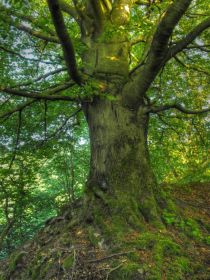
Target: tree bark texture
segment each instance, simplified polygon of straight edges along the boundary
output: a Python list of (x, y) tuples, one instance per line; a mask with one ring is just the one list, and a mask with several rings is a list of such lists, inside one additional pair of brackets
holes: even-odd
[(84, 103), (83, 106), (89, 129), (91, 150), (90, 172), (86, 187), (86, 205), (85, 209), (87, 216), (87, 220), (94, 221), (96, 213), (100, 212), (105, 214), (109, 210), (110, 216), (117, 215), (119, 219), (124, 219), (130, 224), (135, 225), (151, 221), (156, 223), (160, 221), (157, 202), (158, 192), (156, 182), (152, 171), (150, 167), (147, 140), (147, 136), (149, 119), (149, 115), (145, 110), (145, 106), (143, 96), (141, 99), (140, 106), (132, 108), (124, 102), (124, 95), (127, 101), (133, 92), (138, 90), (136, 82), (129, 78), (128, 71), (128, 42), (125, 41), (121, 42), (118, 38), (113, 43), (91, 42), (90, 48), (84, 56), (84, 64), (87, 66), (85, 70), (89, 75), (94, 75), (99, 86), (98, 92), (90, 103)]

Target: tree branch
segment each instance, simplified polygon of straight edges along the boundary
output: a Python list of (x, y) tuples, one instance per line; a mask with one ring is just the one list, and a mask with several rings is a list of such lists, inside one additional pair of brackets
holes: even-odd
[(161, 106), (158, 107), (154, 106), (149, 107), (147, 113), (157, 113), (172, 109), (175, 109), (183, 113), (188, 114), (199, 114), (206, 113), (210, 111), (210, 108), (206, 108), (201, 110), (191, 110), (187, 109), (181, 105), (176, 103), (172, 104), (168, 104)]
[(20, 23), (8, 16), (5, 16), (5, 20), (10, 24), (18, 29), (27, 33), (37, 38), (47, 41), (47, 42), (60, 43), (57, 37), (51, 36), (48, 35), (43, 32), (38, 31), (34, 30), (28, 26), (24, 25), (25, 24)]
[(29, 61), (41, 63), (48, 64), (54, 64), (54, 62), (48, 61), (41, 61), (38, 59), (33, 58), (29, 58), (25, 57), (19, 53), (4, 46), (0, 45), (0, 49), (12, 55), (18, 56), (19, 58)]
[(74, 48), (71, 40), (68, 34), (64, 21), (60, 8), (58, 0), (47, 0), (49, 8), (52, 18), (56, 31), (58, 37), (61, 43), (66, 64), (68, 72), (70, 76), (77, 84), (81, 85), (81, 78), (77, 69), (77, 65), (75, 55)]
[(70, 16), (76, 20), (76, 22), (80, 23), (80, 18), (79, 20), (78, 14), (75, 8), (71, 6), (63, 0), (59, 0), (59, 4), (62, 11), (70, 15)]
[(21, 127), (22, 121), (22, 110), (19, 110), (18, 115), (18, 122), (17, 127), (16, 138), (14, 150), (9, 166), (9, 169), (11, 169), (16, 157), (19, 146), (20, 138)]
[(40, 93), (28, 92), (24, 90), (15, 89), (11, 88), (0, 88), (0, 91), (16, 96), (24, 97), (28, 98), (32, 98), (38, 100), (43, 100), (58, 101), (56, 100), (65, 101), (71, 101), (75, 102), (80, 101), (80, 98), (78, 97), (72, 97), (68, 96), (56, 95), (56, 93), (60, 92), (67, 89), (73, 85), (75, 85), (70, 82), (68, 83), (62, 84), (52, 89), (44, 91)]
[(90, 16), (93, 16), (94, 20), (94, 26), (96, 33), (100, 33), (102, 28), (103, 22), (103, 13), (102, 9), (101, 0), (91, 0), (87, 3), (90, 5), (91, 9), (90, 8), (88, 12), (89, 14), (91, 10), (92, 11), (92, 15)]
[(126, 105), (134, 108), (139, 106), (142, 101), (142, 99), (146, 92), (157, 75), (159, 71), (164, 64), (164, 61), (168, 52), (168, 43), (174, 29), (186, 11), (192, 1), (193, 0), (175, 0), (168, 8), (165, 13), (157, 27), (156, 31), (154, 35), (145, 63), (143, 67), (139, 68), (133, 73), (134, 77), (134, 82), (137, 86), (138, 90), (137, 90), (131, 95), (125, 97), (125, 100), (129, 99)]
[(137, 5), (142, 6), (148, 6), (151, 4), (147, 1), (136, 0), (133, 2)]
[(161, 69), (160, 68), (159, 66), (165, 57), (168, 45), (168, 43), (170, 36), (171, 36), (174, 29), (178, 23), (181, 18), (184, 14), (192, 1), (193, 0), (176, 0), (170, 5), (162, 19), (158, 25), (157, 29), (154, 35), (148, 55), (147, 63), (149, 69), (157, 70)]
[(80, 108), (79, 108), (74, 112), (70, 115), (70, 116), (66, 118), (64, 122), (53, 132), (49, 135), (43, 140), (42, 141), (39, 145), (41, 146), (42, 145), (48, 140), (54, 137), (63, 130), (63, 129), (71, 118), (75, 116), (81, 111), (83, 110)]
[[(39, 94), (31, 92), (27, 92), (23, 90), (19, 90), (11, 88), (2, 88), (4, 89), (0, 89), (2, 91), (9, 94), (21, 97), (31, 98), (36, 99), (42, 100), (57, 101), (79, 101), (79, 99), (77, 98), (72, 97), (68, 96), (57, 95), (53, 95)], [(68, 88), (67, 86), (66, 88)]]
[(208, 45), (203, 45), (193, 44), (195, 45), (188, 46), (184, 49), (191, 49), (189, 50), (194, 49), (196, 49), (201, 51), (204, 52), (210, 53), (210, 49), (205, 48), (208, 47), (210, 47), (210, 45), (206, 44)]
[(4, 10), (2, 11), (6, 13), (6, 14), (10, 16), (14, 16), (18, 18), (19, 19), (26, 21), (34, 25), (43, 31), (45, 31), (51, 35), (52, 36), (56, 36), (55, 32), (49, 29), (48, 27), (44, 26), (37, 21), (37, 19), (30, 15), (22, 14), (18, 11), (15, 10), (11, 8), (5, 7), (5, 6), (0, 4), (0, 10)]
[(39, 100), (32, 100), (27, 102), (26, 102), (18, 106), (13, 109), (10, 110), (6, 112), (1, 115), (0, 114), (0, 119), (4, 119), (9, 117), (13, 114), (19, 111), (21, 111), (32, 104), (38, 101)]
[[(10, 116), (14, 113), (24, 109), (25, 108), (38, 101), (39, 100), (41, 100), (38, 98), (33, 98), (35, 99), (31, 100), (19, 105), (13, 109), (10, 110), (6, 112), (1, 115), (0, 114), (0, 119), (9, 117)], [(62, 91), (70, 87), (75, 84), (69, 83), (65, 84), (62, 84), (57, 86), (52, 89), (47, 90), (42, 92), (42, 96), (44, 94), (48, 96)], [(71, 101), (76, 101), (80, 98), (75, 97), (75, 99)], [(27, 97), (31, 98), (33, 97), (29, 97), (27, 94)], [(25, 90), (24, 93), (25, 94), (26, 94)], [(45, 99), (43, 100), (47, 100), (49, 99)], [(10, 93), (11, 95), (12, 95), (12, 93)], [(15, 94), (13, 94), (13, 95), (17, 95)], [(18, 96), (20, 96), (19, 94)]]
[(170, 48), (169, 47), (168, 53), (165, 59), (165, 61), (167, 61), (171, 58), (173, 57), (185, 48), (191, 43), (205, 30), (210, 27), (210, 18), (209, 18), (202, 22), (197, 26), (189, 33), (182, 39), (177, 42), (176, 45)]
[[(65, 67), (63, 67), (47, 73), (39, 76), (35, 79), (31, 81), (20, 84), (19, 84), (12, 86), (12, 88), (26, 86), (30, 85), (43, 79), (45, 79), (50, 76), (54, 75), (58, 73), (66, 71), (68, 69)], [(73, 86), (76, 83), (72, 83)]]
[(210, 76), (210, 73), (203, 69), (198, 68), (194, 66), (189, 66), (187, 65), (183, 62), (176, 56), (174, 56), (174, 59), (181, 65), (186, 68), (190, 70), (194, 70), (200, 73), (202, 73), (208, 76)]

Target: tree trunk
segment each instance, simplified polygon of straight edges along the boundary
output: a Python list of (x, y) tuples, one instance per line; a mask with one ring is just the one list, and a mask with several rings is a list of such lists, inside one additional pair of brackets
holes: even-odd
[(150, 167), (147, 143), (147, 135), (149, 116), (144, 110), (145, 106), (143, 98), (137, 106), (130, 106), (132, 96), (138, 94), (139, 89), (136, 83), (129, 76), (129, 61), (130, 45), (127, 34), (121, 32), (117, 25), (112, 25), (112, 29), (107, 33), (106, 29), (98, 38), (82, 38), (86, 43), (87, 49), (83, 55), (84, 71), (88, 76), (94, 76), (98, 88), (95, 93), (92, 102), (82, 104), (89, 128), (91, 151), (90, 174), (86, 185), (85, 198), (85, 210), (86, 220), (90, 222), (94, 222), (98, 225), (102, 224), (118, 223), (122, 227), (128, 224), (134, 227), (142, 227), (145, 222), (151, 222), (160, 225), (160, 217), (157, 203), (158, 193), (156, 181), (152, 171)]
[(149, 157), (147, 143), (148, 115), (143, 113), (142, 107), (137, 110), (131, 110), (123, 106), (118, 102), (111, 101), (107, 99), (96, 97), (94, 101), (85, 108), (85, 112), (89, 128), (91, 149), (91, 154), (90, 173), (86, 188), (86, 205), (85, 209), (87, 216), (87, 221), (91, 222), (102, 223), (98, 220), (99, 216), (103, 221), (110, 217), (111, 222), (116, 221), (122, 225), (130, 225), (134, 227), (142, 227), (145, 221), (160, 224), (160, 220), (158, 212), (157, 199), (158, 194), (156, 182), (149, 164)]

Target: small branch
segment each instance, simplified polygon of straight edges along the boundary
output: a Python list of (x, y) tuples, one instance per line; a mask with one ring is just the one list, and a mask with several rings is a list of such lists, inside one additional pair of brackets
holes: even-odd
[(176, 56), (174, 56), (174, 59), (181, 65), (186, 68), (190, 70), (194, 70), (200, 73), (202, 73), (208, 76), (210, 76), (210, 73), (202, 69), (200, 69), (194, 66), (189, 66), (184, 63)]
[(173, 103), (175, 104), (169, 104), (157, 107), (156, 106), (148, 108), (147, 114), (148, 113), (157, 113), (168, 110), (173, 109), (175, 109), (183, 113), (188, 114), (199, 114), (206, 113), (210, 111), (210, 108), (208, 108), (200, 110), (191, 110), (187, 109), (181, 105), (179, 104)]
[(118, 269), (123, 266), (123, 263), (122, 263), (117, 266), (113, 268), (107, 273), (106, 280), (108, 280), (109, 279), (109, 275), (114, 271)]
[(9, 16), (12, 16), (22, 20), (28, 22), (32, 24), (36, 27), (40, 29), (44, 32), (46, 32), (50, 34), (52, 37), (56, 36), (55, 32), (51, 30), (42, 24), (40, 24), (37, 20), (37, 19), (30, 15), (22, 14), (18, 11), (0, 4), (0, 10), (6, 13), (8, 17)]
[(8, 103), (10, 101), (11, 97), (10, 95), (9, 97), (5, 98), (7, 99), (1, 102), (3, 103), (0, 103), (0, 105), (1, 107)]
[(177, 44), (170, 48), (167, 55), (165, 61), (167, 61), (171, 58), (173, 57), (185, 48), (191, 43), (205, 30), (210, 27), (210, 18), (209, 18), (202, 22), (197, 26), (189, 33), (182, 39), (176, 43)]
[[(51, 72), (49, 72), (45, 74), (41, 75), (35, 79), (31, 81), (20, 84), (19, 84), (12, 86), (12, 88), (26, 86), (30, 85), (43, 79), (49, 78), (48, 77), (56, 74), (62, 72), (66, 71), (68, 69), (65, 67), (62, 68), (60, 68)], [(75, 83), (71, 84), (74, 85), (74, 84)]]
[(74, 112), (67, 118), (66, 119), (56, 130), (45, 138), (40, 144), (40, 146), (44, 144), (44, 142), (45, 142), (50, 139), (54, 137), (60, 132), (61, 132), (66, 125), (70, 119), (77, 115), (82, 109), (80, 108), (78, 109)]
[(49, 8), (52, 18), (56, 31), (58, 37), (61, 43), (61, 44), (63, 51), (64, 57), (69, 75), (77, 84), (81, 85), (82, 81), (77, 69), (77, 65), (75, 55), (74, 48), (71, 40), (66, 28), (62, 14), (60, 8), (58, 0), (47, 0)]
[(0, 250), (3, 250), (3, 243), (6, 236), (8, 235), (12, 228), (15, 222), (14, 218), (13, 220), (12, 218), (6, 226), (1, 233), (0, 238)]
[(210, 53), (210, 49), (205, 48), (208, 47), (210, 47), (210, 45), (200, 45), (194, 44), (196, 45), (188, 46), (184, 49), (189, 49), (189, 50), (194, 49), (201, 50), (199, 51)]
[(132, 46), (133, 46), (140, 43), (146, 43), (146, 40), (141, 37), (139, 38), (137, 38), (131, 41), (130, 44)]
[(6, 112), (1, 115), (0, 114), (0, 119), (8, 118), (9, 117), (13, 114), (24, 109), (37, 101), (38, 100), (31, 100), (33, 101), (29, 101), (22, 104), (18, 106), (13, 109)]
[(130, 252), (125, 252), (112, 254), (108, 256), (106, 256), (102, 258), (90, 260), (85, 261), (88, 263), (95, 263), (99, 262), (112, 258), (126, 255), (134, 252), (132, 251), (128, 251)]
[(6, 52), (12, 54), (10, 55), (14, 55), (20, 57), (20, 58), (25, 60), (30, 61), (41, 63), (48, 64), (54, 64), (54, 62), (46, 61), (41, 61), (38, 59), (24, 57), (24, 56), (4, 46), (0, 45), (0, 49), (1, 49)]
[(47, 100), (44, 100), (44, 128), (45, 140), (47, 137), (47, 112), (48, 108), (47, 104)]
[(27, 33), (39, 39), (41, 39), (48, 42), (59, 43), (60, 43), (57, 37), (51, 36), (48, 35), (43, 32), (38, 31), (34, 30), (31, 28), (21, 23), (19, 23), (15, 20), (14, 20), (10, 17), (5, 16), (5, 21), (9, 22), (9, 24), (10, 24), (18, 29)]
[(22, 110), (19, 110), (18, 114), (18, 118), (17, 133), (16, 139), (15, 146), (12, 158), (9, 165), (9, 170), (11, 169), (16, 157), (19, 143), (20, 137), (21, 126), (22, 118)]
[(162, 115), (158, 114), (157, 115), (158, 117), (161, 122), (165, 125), (169, 127), (169, 129), (170, 129), (175, 132), (178, 136), (180, 136), (180, 132), (178, 131), (170, 124), (163, 119)]

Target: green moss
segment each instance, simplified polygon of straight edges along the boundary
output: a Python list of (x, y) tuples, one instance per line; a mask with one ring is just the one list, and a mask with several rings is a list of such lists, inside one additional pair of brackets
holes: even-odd
[(25, 256), (26, 252), (24, 251), (20, 251), (20, 252), (16, 254), (12, 254), (10, 258), (9, 264), (9, 268), (10, 272), (13, 272), (15, 270), (18, 263), (21, 262), (22, 258)]
[(164, 234), (159, 233), (155, 233), (145, 232), (147, 233), (140, 234), (138, 238), (134, 241), (135, 247), (139, 249), (153, 249), (155, 253), (156, 252), (162, 255), (162, 254), (165, 256), (175, 255), (179, 255), (181, 249), (179, 245), (170, 238), (172, 237), (166, 236), (162, 235)]
[(37, 266), (33, 267), (33, 270), (31, 272), (31, 279), (34, 280), (39, 279), (38, 276), (39, 278), (40, 272), (40, 265), (38, 264)]
[[(170, 236), (165, 235), (162, 233), (156, 233), (146, 232), (141, 234), (133, 241), (128, 241), (126, 245), (134, 247), (136, 249), (144, 250), (151, 253), (150, 265), (145, 263), (144, 271), (148, 271), (148, 278), (145, 279), (154, 280), (162, 280), (163, 271), (167, 265), (166, 259), (170, 259), (178, 266), (179, 262), (181, 262), (180, 256), (182, 255), (181, 248)], [(179, 267), (179, 271), (183, 271), (184, 265), (188, 265), (185, 263), (183, 258), (183, 262)], [(139, 263), (138, 258), (137, 260), (137, 255), (134, 255), (133, 262)], [(174, 279), (169, 277), (168, 279)], [(180, 267), (182, 264), (182, 269)], [(129, 259), (131, 259), (130, 257), (129, 255)]]
[(75, 256), (71, 255), (67, 257), (63, 260), (63, 265), (62, 265), (65, 270), (67, 270), (71, 268), (73, 266), (74, 262), (74, 257)]
[[(93, 211), (94, 222), (94, 226), (99, 229), (101, 234), (105, 240), (115, 242), (120, 243), (125, 235), (129, 232), (134, 229), (142, 231), (143, 229), (143, 218), (141, 221), (141, 216), (137, 205), (134, 201), (128, 202), (128, 196), (123, 196), (121, 195), (118, 201), (118, 203), (116, 206), (116, 200), (112, 199), (106, 200), (107, 210), (110, 214), (106, 217), (104, 214), (105, 209), (101, 208), (101, 204), (99, 207), (94, 206)], [(88, 233), (89, 238), (92, 244), (96, 245), (98, 239), (94, 235), (95, 232), (89, 228)]]
[(109, 279), (114, 280), (120, 279), (121, 280), (126, 280), (141, 279), (140, 277), (142, 274), (142, 267), (139, 265), (135, 263), (131, 262), (127, 263), (125, 263), (121, 265), (119, 264), (113, 267), (111, 270), (109, 275)]
[(198, 224), (194, 219), (190, 218), (189, 218), (185, 220), (185, 225), (184, 229), (186, 233), (189, 237), (196, 238), (194, 239), (199, 240), (203, 237), (202, 236), (199, 225)]
[(5, 278), (1, 273), (0, 271), (0, 280), (5, 280)]
[(60, 240), (59, 240), (61, 245), (66, 246), (70, 245), (72, 241), (71, 238), (70, 233), (69, 235), (68, 229), (64, 229), (68, 232), (66, 232), (61, 236)]
[(28, 279), (30, 276), (30, 279), (35, 280), (40, 278), (42, 269), (46, 266), (47, 258), (48, 260), (47, 254), (46, 252), (38, 251), (35, 256), (35, 257), (30, 264), (30, 267), (29, 265), (27, 273)]
[[(43, 267), (42, 265), (42, 269), (40, 271), (40, 276), (42, 280), (43, 278), (43, 277), (47, 275), (47, 274), (54, 265), (50, 260), (49, 262), (45, 263)], [(35, 280), (38, 278), (33, 279)]]
[(168, 279), (179, 280), (186, 279), (186, 274), (192, 272), (192, 270), (190, 266), (190, 261), (186, 257), (180, 256), (181, 257), (177, 257), (170, 265), (167, 270), (167, 273)]
[(90, 241), (93, 246), (97, 247), (100, 241), (101, 241), (100, 238), (100, 234), (97, 233), (92, 226), (89, 226), (87, 230), (88, 236), (88, 237)]
[(203, 238), (203, 242), (210, 246), (210, 235), (207, 236)]

